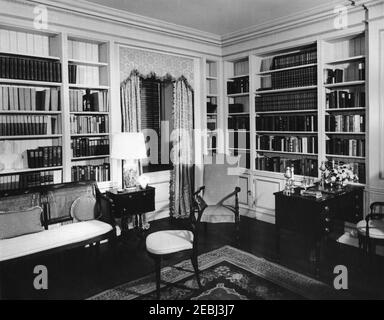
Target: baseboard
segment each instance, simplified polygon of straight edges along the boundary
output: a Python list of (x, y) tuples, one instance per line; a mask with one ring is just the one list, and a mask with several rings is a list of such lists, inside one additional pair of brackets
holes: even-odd
[(246, 217), (262, 221), (267, 223), (274, 224), (275, 224), (275, 216), (267, 213), (254, 210), (245, 208), (240, 208), (240, 215), (242, 216), (246, 216)]

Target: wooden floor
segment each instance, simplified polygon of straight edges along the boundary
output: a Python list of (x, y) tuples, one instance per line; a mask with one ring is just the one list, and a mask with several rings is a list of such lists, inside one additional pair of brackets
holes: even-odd
[[(28, 260), (8, 266), (2, 273), (3, 285), (3, 298), (8, 299), (85, 299), (100, 292), (118, 285), (138, 278), (153, 272), (154, 266), (152, 261), (135, 235), (131, 234), (125, 243), (120, 242), (118, 246), (118, 255), (114, 256), (107, 244), (101, 246), (99, 256), (95, 256), (95, 250), (89, 249), (80, 249), (68, 252), (64, 254), (51, 256), (37, 260)], [(360, 299), (384, 299), (384, 262), (382, 257), (375, 257), (372, 261), (361, 255), (359, 249), (330, 242), (323, 244), (321, 264), (320, 280), (332, 285), (334, 277), (333, 270), (336, 265), (346, 265), (349, 273), (349, 293)], [(209, 224), (206, 234), (202, 225), (200, 233), (200, 253), (207, 252), (228, 244), (268, 260), (276, 261), (275, 250), (275, 232), (274, 225), (243, 217), (241, 221), (241, 238), (239, 246), (234, 245), (233, 229), (233, 224)], [(281, 258), (279, 263), (295, 271), (314, 277), (315, 270), (311, 261), (311, 249), (307, 240), (293, 234), (284, 233), (281, 238)], [(48, 290), (37, 291), (33, 287), (34, 274), (32, 269), (37, 265), (45, 265), (48, 269)], [(176, 227), (170, 225), (169, 219), (162, 219), (151, 223), (150, 232)], [(173, 264), (187, 257), (180, 255), (176, 255), (163, 264)]]

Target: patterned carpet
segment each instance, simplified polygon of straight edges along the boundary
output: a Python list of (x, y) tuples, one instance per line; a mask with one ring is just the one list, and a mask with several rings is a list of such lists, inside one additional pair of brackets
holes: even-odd
[[(340, 298), (335, 290), (327, 285), (316, 280), (300, 274), (268, 261), (229, 246), (221, 248), (199, 256), (199, 264), (201, 280), (203, 288), (199, 290), (190, 260), (186, 260), (174, 266), (163, 268), (161, 276), (162, 280), (161, 299), (168, 300), (270, 300), (311, 299), (335, 299)], [(127, 283), (101, 293), (89, 299), (93, 300), (150, 300), (155, 299), (155, 281), (154, 274), (143, 278)]]

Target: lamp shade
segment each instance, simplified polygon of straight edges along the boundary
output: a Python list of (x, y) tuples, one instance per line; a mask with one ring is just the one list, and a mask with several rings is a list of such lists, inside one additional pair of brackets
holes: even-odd
[(145, 141), (143, 133), (131, 132), (124, 132), (122, 133), (117, 133), (112, 135), (111, 158), (122, 160), (135, 160), (147, 158), (146, 150)]

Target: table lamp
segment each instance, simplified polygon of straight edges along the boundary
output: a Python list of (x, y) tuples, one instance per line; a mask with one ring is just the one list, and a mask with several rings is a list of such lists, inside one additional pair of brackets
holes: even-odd
[(147, 158), (146, 148), (145, 141), (143, 133), (131, 132), (123, 132), (121, 133), (117, 133), (112, 135), (111, 158), (115, 159), (122, 160), (123, 178), (123, 189), (131, 189), (136, 188), (137, 184), (137, 179), (141, 172), (140, 160)]

